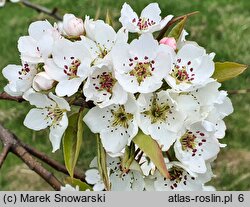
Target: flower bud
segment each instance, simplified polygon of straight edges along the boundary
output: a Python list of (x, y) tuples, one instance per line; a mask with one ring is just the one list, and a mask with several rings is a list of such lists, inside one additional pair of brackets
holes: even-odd
[(63, 29), (66, 34), (66, 35), (71, 36), (78, 36), (83, 35), (84, 31), (84, 27), (83, 20), (79, 18), (77, 18), (72, 14), (65, 14), (63, 18)]
[(164, 38), (160, 40), (160, 44), (163, 44), (167, 45), (171, 47), (175, 50), (176, 50), (177, 45), (176, 47), (176, 42), (175, 38), (171, 37), (164, 37)]
[(33, 81), (33, 85), (32, 85), (33, 87), (36, 91), (47, 90), (51, 89), (53, 86), (53, 84), (54, 80), (50, 78), (46, 72), (42, 72), (38, 73), (34, 78)]

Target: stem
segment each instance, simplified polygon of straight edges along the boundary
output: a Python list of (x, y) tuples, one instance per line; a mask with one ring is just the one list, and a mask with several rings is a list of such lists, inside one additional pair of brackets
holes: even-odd
[(250, 93), (250, 89), (241, 89), (239, 90), (230, 90), (229, 89), (228, 94), (232, 95), (239, 94), (243, 94)]
[(60, 21), (62, 21), (63, 20), (62, 15), (61, 17), (58, 13), (58, 9), (56, 8), (55, 8), (52, 10), (49, 9), (45, 7), (38, 5), (35, 4), (30, 2), (31, 1), (25, 0), (21, 0), (20, 2), (25, 6), (33, 9), (37, 11), (38, 12), (46, 14)]
[(3, 150), (0, 155), (0, 170), (2, 166), (2, 165), (4, 162), (10, 150), (11, 145), (7, 144), (6, 144), (3, 149)]
[[(46, 154), (39, 151), (31, 147), (26, 144), (20, 142), (21, 145), (32, 155), (44, 162), (56, 170), (63, 173), (67, 175), (69, 175), (69, 174), (65, 166), (55, 160), (52, 159), (46, 155)], [(74, 174), (74, 178), (80, 179), (81, 181), (85, 182), (85, 178), (84, 173), (81, 173), (77, 171), (75, 171)]]
[(166, 26), (162, 29), (157, 37), (157, 40), (160, 41), (164, 36), (166, 32), (169, 28), (169, 27), (178, 21), (179, 21), (185, 18), (186, 17), (188, 17), (196, 14), (200, 12), (199, 11), (195, 11), (195, 12), (188, 13), (188, 14), (177, 17), (172, 19), (172, 20), (168, 22)]
[[(95, 106), (93, 102), (91, 101), (85, 102), (87, 101), (83, 98), (78, 98), (78, 99), (74, 101), (73, 105), (78, 106), (80, 106), (86, 108), (93, 108)], [(1, 92), (3, 93), (0, 93), (0, 99), (4, 100), (8, 100), (13, 101), (22, 102), (27, 101), (20, 96), (16, 96), (18, 97), (11, 96), (5, 92)], [(68, 101), (70, 100), (66, 98), (67, 102)]]
[(0, 154), (4, 156), (2, 157), (6, 157), (6, 153), (11, 150), (14, 154), (20, 158), (30, 169), (34, 171), (39, 175), (50, 185), (56, 190), (60, 190), (62, 184), (61, 183), (52, 173), (47, 170), (38, 162), (33, 158), (30, 154), (20, 143), (14, 134), (10, 132), (6, 129), (0, 124), (0, 140), (3, 142), (4, 146), (9, 146), (9, 149), (4, 149), (4, 153)]

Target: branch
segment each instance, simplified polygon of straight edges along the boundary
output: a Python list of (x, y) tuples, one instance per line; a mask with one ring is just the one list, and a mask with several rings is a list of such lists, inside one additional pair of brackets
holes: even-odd
[(200, 12), (198, 11), (194, 11), (196, 12), (188, 13), (188, 14), (177, 17), (168, 22), (166, 26), (162, 29), (157, 37), (157, 40), (160, 41), (164, 36), (166, 32), (169, 28), (171, 26), (178, 21), (179, 21), (185, 18), (186, 17), (188, 17), (196, 14)]
[[(21, 142), (19, 143), (32, 155), (36, 157), (44, 162), (56, 170), (63, 173), (67, 175), (69, 175), (69, 174), (65, 166), (58, 162), (54, 160), (49, 157), (44, 153), (40, 152), (37, 150), (29, 146), (28, 145)], [(84, 173), (81, 173), (77, 171), (75, 171), (74, 174), (74, 178), (80, 179), (80, 180), (84, 182), (85, 180), (85, 178)]]
[(5, 92), (1, 92), (3, 93), (0, 93), (0, 99), (7, 100), (15, 101), (20, 102), (22, 102), (26, 100), (21, 97), (22, 96), (13, 97), (15, 96), (11, 96)]
[(1, 151), (0, 158), (0, 170), (2, 166), (2, 165), (4, 162), (9, 152), (11, 145), (7, 144), (5, 144), (5, 145), (2, 152)]
[(27, 150), (22, 146), (21, 145), (14, 134), (11, 133), (7, 130), (0, 124), (0, 139), (3, 143), (5, 145), (10, 145), (10, 147), (8, 151), (10, 150), (20, 158), (30, 169), (34, 171), (39, 175), (49, 184), (56, 190), (60, 190), (62, 184), (60, 182), (52, 173), (48, 171), (39, 163), (34, 159), (33, 158)]
[[(80, 98), (76, 100), (73, 104), (73, 105), (82, 107), (87, 108), (93, 108), (95, 106), (93, 102), (91, 101), (85, 102), (87, 101), (83, 98)], [(11, 96), (5, 92), (1, 92), (3, 93), (0, 93), (0, 99), (4, 100), (8, 100), (13, 101), (22, 102), (27, 101), (20, 96), (16, 96), (18, 97)]]
[(38, 12), (46, 14), (60, 21), (62, 21), (63, 20), (62, 15), (61, 17), (58, 13), (58, 9), (56, 8), (55, 8), (52, 10), (49, 9), (45, 7), (38, 5), (35, 4), (30, 2), (31, 1), (25, 0), (21, 0), (20, 2), (27, 7), (31, 8), (37, 11)]
[(228, 94), (232, 95), (239, 94), (243, 94), (250, 93), (250, 89), (242, 89), (240, 90), (230, 90), (229, 89)]

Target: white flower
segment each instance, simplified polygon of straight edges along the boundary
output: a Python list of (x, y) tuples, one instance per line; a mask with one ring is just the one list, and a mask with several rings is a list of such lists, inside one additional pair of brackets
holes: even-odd
[(107, 166), (109, 170), (110, 168), (110, 175), (111, 191), (142, 191), (144, 188), (144, 184), (143, 175), (138, 166), (134, 163), (131, 164), (130, 168), (127, 172), (123, 172), (122, 169), (121, 162), (121, 158), (115, 158), (107, 157)]
[(196, 89), (205, 85), (210, 82), (214, 80), (210, 78), (214, 71), (213, 55), (207, 55), (205, 49), (197, 45), (189, 43), (184, 45), (178, 52), (175, 58), (175, 60), (172, 66), (172, 70), (170, 72), (165, 78), (165, 79), (170, 86), (177, 91), (191, 91)]
[(90, 169), (85, 172), (86, 179), (85, 177), (87, 183), (92, 184), (90, 185), (94, 185), (93, 188), (94, 191), (100, 191), (104, 190), (105, 187), (100, 175), (99, 171), (96, 169)]
[(150, 4), (142, 10), (140, 17), (139, 17), (127, 3), (124, 3), (121, 12), (121, 16), (119, 20), (122, 24), (129, 32), (138, 33), (153, 33), (153, 32), (161, 30), (173, 17), (173, 15), (169, 15), (163, 19), (162, 20), (160, 15), (161, 11), (157, 3), (152, 3)]
[(83, 91), (86, 98), (86, 101), (92, 100), (97, 105), (102, 108), (108, 106), (112, 104), (124, 104), (127, 100), (127, 91), (126, 93), (115, 78), (114, 76), (114, 72), (111, 67), (103, 65), (102, 67), (94, 67), (91, 76), (89, 76), (86, 83), (85, 83)]
[[(3, 7), (5, 5), (6, 1), (7, 0), (0, 0), (0, 7)], [(15, 3), (19, 2), (21, 0), (10, 0), (10, 2)]]
[(56, 87), (56, 94), (59, 96), (70, 96), (77, 92), (79, 87), (82, 83), (87, 77), (90, 73), (90, 67), (91, 59), (90, 54), (87, 49), (81, 42), (71, 42), (65, 39), (63, 39), (55, 42), (52, 53), (53, 59), (48, 59), (45, 64), (44, 68), (48, 75), (55, 80), (59, 82)]
[(170, 190), (177, 191), (201, 191), (203, 187), (203, 183), (201, 182), (200, 177), (193, 173), (187, 168), (180, 163), (178, 162), (171, 162), (166, 164), (169, 172), (171, 176), (171, 179), (164, 178), (157, 170), (156, 175), (156, 179), (154, 182), (154, 187), (156, 191), (172, 191)]
[(81, 36), (82, 41), (84, 44), (89, 50), (92, 56), (93, 61), (92, 65), (108, 64), (112, 64), (111, 59), (110, 53), (115, 44), (126, 42), (127, 42), (128, 38), (128, 34), (126, 30), (122, 28), (116, 33), (114, 29), (109, 25), (100, 20), (94, 21), (89, 19), (88, 15), (85, 20), (86, 36)]
[(75, 187), (70, 186), (72, 185), (66, 184), (65, 187), (63, 186), (62, 185), (60, 191), (79, 191), (79, 186), (78, 185)]
[(26, 92), (32, 85), (33, 79), (35, 76), (37, 72), (36, 65), (32, 64), (25, 63), (24, 62), (22, 66), (18, 65), (9, 65), (4, 68), (2, 72), (4, 77), (10, 82), (4, 87), (5, 92), (13, 96), (22, 96), (24, 92)]
[(84, 27), (83, 20), (79, 18), (76, 18), (75, 15), (71, 14), (65, 14), (63, 17), (63, 31), (67, 34), (65, 35), (72, 36), (78, 36), (83, 35), (84, 31)]
[(38, 108), (31, 109), (27, 115), (24, 121), (24, 125), (29, 128), (38, 131), (45, 128), (50, 127), (50, 132), (49, 137), (52, 144), (53, 148), (52, 152), (54, 152), (61, 147), (60, 146), (62, 136), (68, 125), (68, 120), (66, 112), (70, 111), (70, 107), (68, 103), (65, 99), (58, 97), (49, 92), (49, 99), (46, 95), (37, 93), (31, 93), (27, 98), (31, 105), (34, 105)]
[(31, 23), (28, 30), (29, 34), (29, 36), (23, 36), (19, 38), (18, 43), (18, 49), (21, 54), (21, 59), (28, 62), (33, 63), (43, 63), (51, 54), (53, 46), (55, 40), (60, 38), (60, 36), (57, 30), (47, 21), (37, 21), (32, 23)]
[(182, 130), (183, 124), (185, 118), (184, 114), (177, 111), (174, 104), (167, 91), (161, 91), (158, 93), (141, 94), (137, 100), (139, 108), (138, 121), (139, 126), (145, 134), (149, 135), (158, 142), (164, 151), (169, 149), (170, 147), (179, 136), (179, 134)]
[[(175, 102), (177, 110), (180, 111), (186, 115), (185, 124), (185, 125), (189, 126), (194, 123), (203, 120), (205, 120), (214, 109), (216, 106), (216, 104), (222, 104), (227, 95), (228, 94), (224, 91), (219, 91), (218, 89), (221, 85), (221, 84), (215, 81), (213, 81), (200, 88), (193, 91), (183, 93), (179, 93), (174, 90), (170, 90), (170, 95), (173, 101)], [(219, 121), (218, 120), (217, 118), (215, 122)]]
[(129, 98), (125, 105), (111, 105), (104, 108), (100, 108), (97, 106), (89, 110), (83, 119), (84, 121), (93, 133), (100, 133), (101, 140), (104, 147), (108, 153), (118, 153), (134, 138), (138, 131), (138, 127), (135, 119), (135, 115), (134, 115), (137, 111), (137, 106), (133, 98)]
[(161, 87), (163, 79), (170, 70), (172, 65), (172, 56), (174, 52), (173, 49), (165, 45), (161, 45), (153, 38), (152, 34), (142, 34), (139, 38), (134, 40), (129, 44), (117, 44), (112, 53), (112, 57), (117, 80), (125, 90), (131, 93), (137, 93), (135, 92), (146, 93), (152, 92)]
[(41, 73), (36, 74), (33, 80), (33, 82), (32, 86), (36, 91), (47, 90), (51, 89), (53, 86), (54, 80), (50, 78), (46, 72), (39, 72)]
[(186, 132), (179, 138), (177, 140), (174, 146), (175, 154), (176, 158), (182, 163), (190, 169), (191, 171), (199, 173), (204, 173), (207, 171), (206, 164), (205, 162), (209, 160), (218, 154), (220, 149), (220, 145), (214, 134), (207, 131), (205, 129), (202, 125), (202, 124), (198, 122), (190, 126), (190, 128), (186, 130)]

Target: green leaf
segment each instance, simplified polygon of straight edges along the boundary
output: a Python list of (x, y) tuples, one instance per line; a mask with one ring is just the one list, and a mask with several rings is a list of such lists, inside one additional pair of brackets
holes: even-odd
[(110, 14), (109, 10), (107, 10), (106, 15), (105, 22), (111, 26), (113, 26), (113, 23), (112, 18)]
[(122, 162), (122, 167), (125, 172), (129, 170), (130, 168), (130, 166), (134, 160), (135, 156), (135, 146), (133, 142), (131, 142), (130, 146), (126, 146), (125, 151), (125, 152)]
[(106, 153), (105, 149), (104, 149), (100, 139), (99, 134), (97, 136), (97, 147), (98, 149), (97, 160), (99, 172), (106, 188), (106, 190), (110, 191), (110, 186), (108, 174), (107, 170)]
[(80, 110), (79, 113), (72, 114), (69, 118), (69, 123), (68, 127), (65, 132), (63, 139), (63, 145), (64, 157), (65, 165), (71, 177), (73, 178), (74, 172), (75, 167), (78, 159), (82, 142), (83, 134), (83, 110)]
[(81, 181), (81, 180), (75, 178), (67, 177), (64, 179), (65, 184), (69, 184), (74, 187), (79, 186), (79, 190), (82, 191), (86, 191), (87, 189), (92, 190), (93, 190), (91, 186), (86, 183)]
[(148, 135), (143, 134), (142, 130), (141, 132), (140, 130), (136, 137), (132, 140), (152, 161), (156, 166), (160, 172), (164, 177), (170, 178), (170, 176), (165, 164), (163, 155), (161, 150), (157, 142), (154, 140)]
[(215, 69), (214, 73), (212, 77), (218, 81), (218, 82), (222, 82), (233, 78), (236, 77), (242, 73), (246, 70), (248, 66), (246, 65), (241, 64), (233, 62), (216, 62), (215, 65)]
[(174, 37), (176, 41), (178, 41), (183, 30), (186, 22), (187, 20), (187, 16), (185, 16), (179, 23), (174, 26), (168, 35), (168, 37)]

